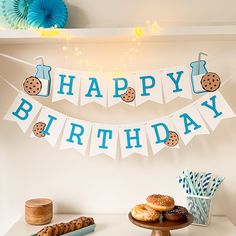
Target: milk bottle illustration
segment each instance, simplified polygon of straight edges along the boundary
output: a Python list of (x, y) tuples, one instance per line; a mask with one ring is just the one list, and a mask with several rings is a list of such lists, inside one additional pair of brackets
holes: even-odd
[(206, 65), (206, 61), (204, 60), (198, 60), (200, 61), (195, 61), (190, 64), (190, 65), (192, 69), (191, 76), (192, 88), (194, 93), (197, 94), (203, 93), (207, 92), (202, 88), (201, 82), (202, 76), (206, 74), (208, 72), (205, 66)]
[(45, 65), (40, 64), (36, 66), (36, 73), (35, 77), (37, 77), (41, 82), (42, 83), (42, 87), (41, 91), (36, 95), (39, 96), (48, 97), (50, 93), (51, 78), (50, 75), (51, 67), (46, 65)]

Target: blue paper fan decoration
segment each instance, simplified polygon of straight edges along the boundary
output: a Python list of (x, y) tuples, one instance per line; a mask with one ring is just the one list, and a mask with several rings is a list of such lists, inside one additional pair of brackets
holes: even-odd
[(5, 26), (9, 28), (18, 29), (24, 29), (28, 27), (27, 20), (27, 16), (29, 5), (31, 4), (32, 0), (0, 0), (0, 7), (1, 23)]
[(65, 25), (67, 20), (68, 14), (67, 8), (63, 0), (34, 0), (30, 6), (28, 12), (27, 21), (29, 26), (35, 28), (52, 28), (50, 27), (64, 28)]

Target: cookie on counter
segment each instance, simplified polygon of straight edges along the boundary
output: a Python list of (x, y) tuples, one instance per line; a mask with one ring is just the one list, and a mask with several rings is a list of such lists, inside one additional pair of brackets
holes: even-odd
[(81, 224), (83, 223), (79, 223), (79, 225), (77, 220), (73, 220), (69, 223), (72, 224), (73, 224), (74, 230), (76, 230), (81, 229), (83, 225)]
[(83, 222), (83, 227), (86, 227), (90, 225), (90, 219), (87, 217), (82, 217), (80, 218)]
[(52, 226), (51, 226), (53, 230), (53, 232), (52, 236), (58, 236), (59, 234), (59, 226), (58, 225), (54, 225)]
[(92, 217), (88, 217), (90, 224), (91, 225), (95, 223), (93, 218)]
[(59, 235), (62, 235), (64, 232), (64, 223), (59, 223), (61, 224), (57, 224), (58, 228), (58, 230), (59, 232), (58, 231)]
[(64, 223), (64, 229), (63, 234), (69, 233), (70, 232), (69, 229), (69, 225), (66, 223)]
[(68, 222), (70, 223), (67, 223), (69, 227), (69, 232), (74, 232), (72, 231), (76, 230), (76, 225), (72, 222)]
[(76, 228), (77, 230), (83, 228), (83, 221), (80, 219), (75, 220), (76, 222)]
[(52, 236), (53, 234), (53, 228), (49, 226), (45, 227), (37, 233), (37, 236)]

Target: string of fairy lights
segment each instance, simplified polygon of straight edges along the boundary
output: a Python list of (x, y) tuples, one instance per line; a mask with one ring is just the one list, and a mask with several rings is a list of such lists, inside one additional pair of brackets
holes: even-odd
[[(56, 38), (64, 39), (65, 43), (61, 48), (63, 55), (65, 61), (71, 59), (75, 60), (78, 66), (84, 67), (88, 68), (86, 70), (90, 72), (104, 72), (105, 67), (101, 64), (92, 62), (89, 58), (87, 58), (85, 54), (78, 45), (73, 47), (71, 41), (73, 39), (73, 35), (71, 35), (66, 31), (59, 29), (56, 25), (50, 29), (38, 28), (39, 29), (31, 28), (27, 29), (36, 32), (42, 37), (51, 38), (58, 37)], [(142, 27), (138, 26), (133, 28), (133, 34), (130, 39), (131, 46), (123, 53), (121, 55), (118, 59), (118, 65), (106, 72), (114, 74), (122, 74), (125, 69), (133, 62), (135, 58), (135, 54), (139, 52), (142, 45), (143, 38), (147, 32), (153, 33), (157, 32), (159, 28), (157, 22), (153, 21), (147, 20), (145, 25)], [(5, 28), (0, 28), (2, 30)]]
[[(139, 51), (142, 44), (143, 36), (145, 36), (145, 32), (150, 32), (155, 33), (158, 29), (158, 25), (156, 21), (150, 22), (152, 21), (147, 20), (145, 29), (144, 31), (144, 27), (139, 27), (141, 26), (134, 27), (133, 32), (134, 32), (131, 38), (130, 39), (131, 45), (118, 59), (119, 63), (120, 64), (113, 68), (108, 72), (115, 74), (120, 74), (124, 70), (133, 62), (135, 58), (135, 53), (136, 55)], [(86, 71), (93, 72), (104, 72), (104, 66), (98, 63), (93, 63), (91, 59), (86, 58), (84, 52), (78, 47), (80, 46), (72, 46), (70, 43), (71, 37), (64, 35), (66, 44), (62, 46), (63, 53), (65, 61), (71, 58), (76, 59), (77, 64), (82, 67), (83, 66), (87, 67)]]

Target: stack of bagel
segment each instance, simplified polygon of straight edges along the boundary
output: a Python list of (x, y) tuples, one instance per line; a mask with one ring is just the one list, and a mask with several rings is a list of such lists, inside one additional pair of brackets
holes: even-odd
[(163, 215), (164, 219), (172, 221), (177, 221), (184, 220), (187, 218), (188, 212), (186, 208), (184, 207), (175, 205), (175, 202), (173, 198), (169, 196), (165, 195), (158, 194), (154, 194), (149, 196), (148, 196), (146, 200), (146, 204), (139, 204), (132, 208), (131, 213), (132, 217), (137, 220), (141, 221), (150, 222), (154, 222), (159, 220), (161, 215)]

